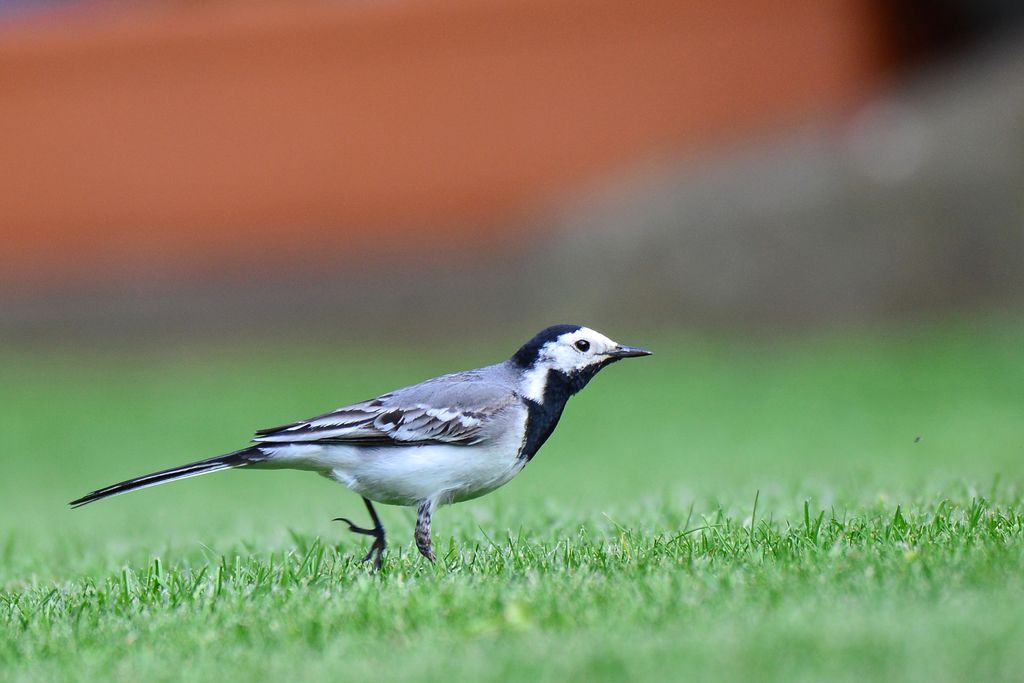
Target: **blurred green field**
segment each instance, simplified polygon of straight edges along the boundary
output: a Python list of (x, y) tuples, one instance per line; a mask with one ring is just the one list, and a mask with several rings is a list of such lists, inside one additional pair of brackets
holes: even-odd
[(433, 522), (441, 563), (429, 567), (412, 549), (412, 511), (382, 508), (392, 550), (381, 577), (354, 562), (366, 546), (330, 518), (366, 516), (358, 496), (307, 472), (227, 472), (150, 489), (70, 512), (67, 501), (103, 484), (240, 447), (254, 429), (300, 418), (436, 374), (498, 360), (517, 344), (418, 349), (409, 342), (357, 350), (297, 345), (188, 348), (131, 354), (10, 350), (0, 355), (0, 413), (3, 417), (0, 542), (0, 678), (7, 680), (443, 679), (550, 681), (575, 680), (1017, 680), (1024, 667), (1024, 501), (1024, 323), (971, 320), (902, 331), (743, 341), (606, 331), (625, 342), (651, 346), (656, 356), (611, 367), (570, 403), (556, 434), (521, 475), (494, 495), (440, 510)]

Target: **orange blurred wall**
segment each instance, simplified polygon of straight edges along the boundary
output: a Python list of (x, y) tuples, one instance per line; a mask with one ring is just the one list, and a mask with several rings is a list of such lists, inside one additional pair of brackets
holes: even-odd
[(873, 4), (862, 0), (747, 0), (714, 4), (695, 0), (649, 0), (642, 3), (554, 0), (398, 0), (389, 2), (191, 4), (102, 12), (46, 23), (23, 23), (0, 30), (0, 247), (6, 283), (25, 284), (95, 278), (118, 269), (181, 273), (317, 251), (354, 253), (408, 246), (429, 237), (474, 234), (483, 224), (496, 231), (503, 219), (546, 202), (611, 168), (658, 155), (673, 156), (842, 107), (860, 97), (885, 71), (884, 31)]

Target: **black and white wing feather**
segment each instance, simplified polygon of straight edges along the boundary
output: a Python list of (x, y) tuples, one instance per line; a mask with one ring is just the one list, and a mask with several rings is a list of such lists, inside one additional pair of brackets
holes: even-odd
[(342, 408), (318, 417), (272, 429), (260, 430), (253, 440), (259, 443), (301, 443), (375, 445), (410, 445), (443, 443), (465, 445), (479, 443), (480, 427), (486, 415), (472, 411), (435, 408), (422, 404), (403, 406), (383, 406), (375, 400)]
[(455, 381), (456, 376), (447, 376), (359, 403), (343, 407), (313, 418), (257, 432), (254, 441), (258, 444), (344, 444), (370, 446), (384, 446), (440, 444), (471, 446), (485, 441), (492, 431), (487, 428), (494, 417), (510, 406), (518, 403), (518, 399), (507, 387), (472, 380), (477, 377), (467, 376), (464, 381)]

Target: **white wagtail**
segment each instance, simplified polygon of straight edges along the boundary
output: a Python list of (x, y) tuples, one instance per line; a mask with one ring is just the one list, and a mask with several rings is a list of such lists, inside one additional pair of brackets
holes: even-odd
[(70, 503), (74, 507), (133, 490), (217, 471), (241, 467), (311, 470), (339, 482), (362, 496), (374, 527), (362, 528), (340, 517), (354, 532), (375, 538), (366, 556), (379, 570), (386, 543), (384, 529), (371, 501), (419, 508), (414, 538), (420, 553), (434, 562), (430, 528), (432, 512), (440, 505), (473, 499), (499, 488), (522, 470), (552, 433), (570, 396), (580, 391), (604, 367), (623, 358), (651, 355), (646, 349), (621, 345), (594, 330), (576, 325), (558, 325), (542, 330), (506, 361), (477, 369), (444, 375), (306, 420), (258, 431), (252, 445), (231, 453), (131, 479), (92, 492)]

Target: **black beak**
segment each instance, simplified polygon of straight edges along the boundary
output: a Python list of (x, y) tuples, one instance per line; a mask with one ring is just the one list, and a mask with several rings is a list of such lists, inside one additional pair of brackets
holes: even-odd
[(607, 355), (615, 359), (620, 359), (624, 358), (637, 357), (652, 355), (651, 351), (642, 348), (629, 346), (620, 345), (607, 353)]

